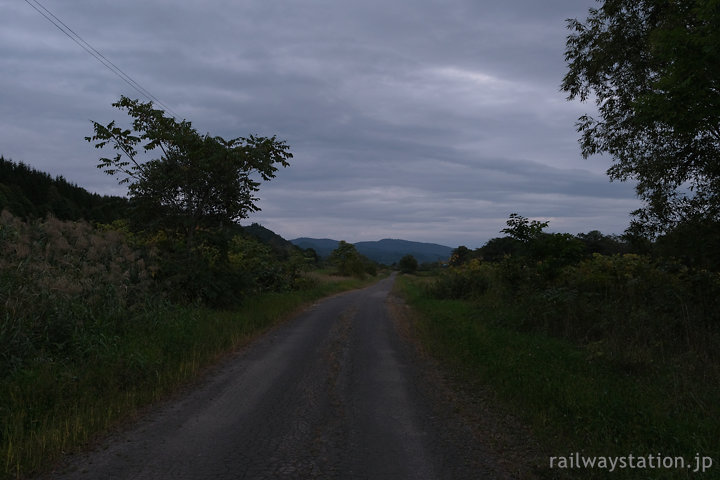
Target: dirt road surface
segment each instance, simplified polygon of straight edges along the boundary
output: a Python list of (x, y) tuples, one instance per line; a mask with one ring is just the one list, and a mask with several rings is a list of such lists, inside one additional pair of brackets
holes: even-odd
[(213, 370), (194, 389), (154, 409), (125, 431), (112, 435), (89, 453), (75, 456), (53, 473), (50, 478), (79, 480), (112, 479), (416, 479), (494, 479), (509, 478), (477, 434), (447, 401), (442, 400), (412, 346), (400, 335), (389, 311), (388, 296), (395, 279), (394, 275), (370, 287), (328, 298), (264, 335)]

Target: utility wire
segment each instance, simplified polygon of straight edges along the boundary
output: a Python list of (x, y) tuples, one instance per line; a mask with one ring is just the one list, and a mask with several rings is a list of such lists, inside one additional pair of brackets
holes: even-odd
[(72, 40), (101, 63), (112, 72), (124, 81), (139, 93), (154, 102), (161, 106), (175, 118), (179, 116), (131, 77), (113, 63), (80, 36), (37, 0), (33, 0), (34, 4), (29, 0), (24, 0), (28, 4)]

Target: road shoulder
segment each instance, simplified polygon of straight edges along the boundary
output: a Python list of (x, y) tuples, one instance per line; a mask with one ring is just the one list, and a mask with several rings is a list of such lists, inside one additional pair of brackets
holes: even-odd
[(406, 341), (422, 373), (430, 399), (438, 404), (437, 408), (452, 412), (471, 430), (474, 437), (492, 457), (504, 478), (530, 480), (541, 478), (538, 474), (548, 457), (537, 440), (533, 436), (530, 428), (504, 407), (491, 390), (479, 382), (471, 383), (445, 367), (428, 353), (421, 342), (416, 327), (417, 314), (396, 292), (391, 292), (386, 301), (388, 310), (400, 337)]

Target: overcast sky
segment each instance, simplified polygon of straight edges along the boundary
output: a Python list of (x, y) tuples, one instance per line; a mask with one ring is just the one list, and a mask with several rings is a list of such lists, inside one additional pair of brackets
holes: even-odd
[[(230, 138), (254, 134), (286, 139), (294, 156), (291, 166), (278, 172), (278, 177), (260, 187), (261, 211), (245, 221), (260, 223), (288, 239), (303, 236), (357, 241), (396, 238), (475, 248), (499, 234), (511, 212), (550, 222), (550, 231), (622, 233), (629, 223), (629, 212), (638, 207), (632, 185), (607, 180), (608, 158), (581, 159), (575, 126), (578, 115), (594, 111), (593, 105), (567, 101), (559, 88), (565, 69), (566, 18), (585, 18), (594, 0), (235, 0), (124, 0), (119, 2), (40, 0), (45, 7), (178, 115), (189, 120), (201, 132)], [(113, 179), (95, 168), (100, 153), (82, 139), (92, 132), (90, 120), (130, 122), (110, 105), (122, 95), (147, 100), (73, 42), (23, 0), (0, 0), (0, 153), (99, 193), (125, 194)]]

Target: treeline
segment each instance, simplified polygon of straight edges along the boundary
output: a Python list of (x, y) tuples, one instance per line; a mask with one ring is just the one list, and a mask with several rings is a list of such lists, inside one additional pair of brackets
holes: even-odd
[(14, 215), (25, 219), (34, 218), (43, 218), (49, 214), (61, 220), (78, 220), (83, 219), (94, 222), (109, 223), (118, 218), (127, 217), (129, 203), (126, 198), (114, 196), (103, 196), (90, 192), (68, 181), (61, 176), (53, 177), (46, 173), (37, 170), (21, 162), (17, 163), (0, 156), (0, 211), (7, 210)]
[(687, 221), (676, 226), (670, 231), (653, 240), (641, 235), (636, 235), (629, 231), (622, 235), (606, 235), (597, 230), (574, 235), (566, 233), (549, 233), (542, 231), (548, 226), (548, 222), (530, 221), (514, 213), (508, 221), (509, 225), (503, 232), (506, 236), (493, 238), (481, 247), (474, 250), (461, 246), (454, 250), (449, 265), (460, 265), (474, 258), (492, 262), (500, 261), (507, 256), (520, 256), (548, 262), (556, 266), (575, 262), (596, 254), (605, 255), (634, 254), (648, 256), (658, 261), (665, 259), (672, 259), (690, 268), (720, 271), (720, 223), (712, 221)]
[[(515, 306), (522, 313), (510, 320), (508, 326), (567, 339), (582, 345), (592, 344), (610, 358), (637, 366), (649, 367), (659, 358), (667, 359), (669, 354), (697, 360), (696, 367), (703, 368), (720, 363), (720, 272), (713, 253), (717, 245), (708, 244), (700, 251), (690, 251), (684, 246), (708, 241), (707, 235), (701, 239), (683, 237), (684, 230), (675, 231), (654, 242), (618, 236), (606, 236), (598, 232), (576, 235), (543, 232), (548, 224), (513, 214), (503, 232), (507, 236), (493, 239), (475, 251), (462, 247), (454, 250), (449, 267), (427, 290), (435, 298), (475, 300), (492, 298), (496, 302)], [(704, 231), (717, 231), (718, 225), (707, 225)]]

